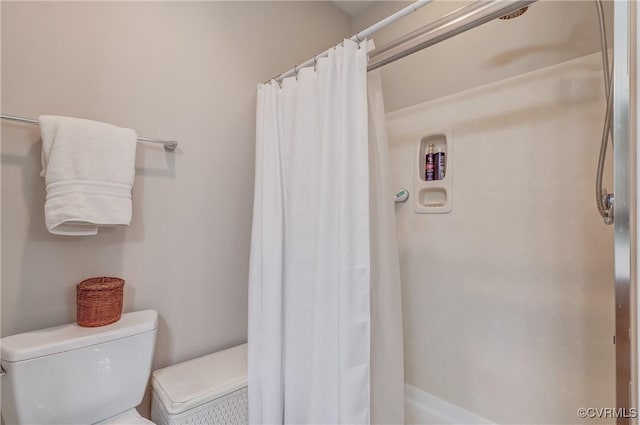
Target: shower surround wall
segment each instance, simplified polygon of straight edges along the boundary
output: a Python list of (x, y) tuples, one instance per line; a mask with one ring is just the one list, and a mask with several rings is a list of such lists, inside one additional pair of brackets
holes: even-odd
[(566, 424), (593, 421), (575, 416), (579, 407), (614, 406), (614, 375), (613, 230), (601, 222), (593, 198), (594, 177), (605, 105), (599, 54), (595, 54), (387, 114), (394, 181), (397, 187), (412, 187), (417, 142), (435, 130), (450, 129), (455, 145), (453, 192), (456, 200), (451, 214), (416, 215), (410, 203), (397, 205), (397, 222), (403, 287), (406, 383), (497, 423)]
[(104, 229), (95, 237), (76, 238), (48, 235), (43, 221), (44, 181), (39, 175), (40, 147), (38, 126), (2, 122), (2, 336), (75, 321), (75, 284), (88, 276), (113, 275), (126, 278), (125, 311), (155, 308), (160, 316), (155, 368), (188, 359), (246, 341), (248, 265), (252, 210), (255, 133), (255, 85), (337, 42), (349, 33), (349, 17), (329, 2), (8, 2), (2, 1), (2, 113), (31, 117), (46, 113), (77, 116), (134, 128), (143, 136), (180, 140), (178, 151), (167, 155), (160, 146), (145, 143), (138, 146), (131, 227)]
[[(614, 406), (613, 287), (612, 228), (604, 226), (595, 209), (593, 186), (605, 104), (599, 55), (583, 58), (600, 50), (597, 15), (594, 1), (537, 1), (522, 17), (507, 21), (493, 21), (381, 68), (396, 187), (412, 187), (417, 141), (431, 133), (451, 129), (453, 136), (453, 212), (441, 215), (415, 215), (412, 199), (396, 208), (403, 284), (406, 383), (498, 423), (579, 423), (575, 410), (583, 406)], [(374, 35), (377, 47), (471, 1), (436, 1)], [(352, 33), (403, 7), (408, 2), (377, 2), (352, 18)], [(612, 41), (613, 2), (604, 2), (608, 33)]]

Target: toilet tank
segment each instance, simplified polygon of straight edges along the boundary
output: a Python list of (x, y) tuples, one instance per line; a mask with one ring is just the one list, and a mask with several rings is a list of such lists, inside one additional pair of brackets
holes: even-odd
[(5, 337), (0, 340), (0, 362), (6, 374), (1, 377), (2, 416), (6, 425), (15, 424), (92, 424), (131, 409), (140, 404), (147, 386), (154, 351), (157, 323), (157, 313), (151, 310), (123, 314), (119, 322), (102, 327), (87, 328), (71, 324)]

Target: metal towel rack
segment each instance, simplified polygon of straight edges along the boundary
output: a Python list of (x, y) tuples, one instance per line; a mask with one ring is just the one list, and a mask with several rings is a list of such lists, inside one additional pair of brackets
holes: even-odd
[[(168, 140), (164, 140), (152, 138), (142, 137), (138, 137), (138, 141), (147, 142), (152, 143), (163, 144), (166, 151), (171, 152), (175, 151), (178, 145), (178, 141)], [(30, 124), (35, 125), (39, 125), (39, 121), (32, 119), (10, 115), (0, 114), (0, 118), (12, 121)]]

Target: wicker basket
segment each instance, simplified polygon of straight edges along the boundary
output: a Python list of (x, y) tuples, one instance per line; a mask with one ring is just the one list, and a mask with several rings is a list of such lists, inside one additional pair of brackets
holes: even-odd
[(117, 322), (121, 317), (123, 302), (123, 289), (125, 282), (123, 279), (112, 277), (95, 277), (83, 281), (77, 285), (77, 321), (80, 326), (87, 327), (96, 327), (103, 326)]

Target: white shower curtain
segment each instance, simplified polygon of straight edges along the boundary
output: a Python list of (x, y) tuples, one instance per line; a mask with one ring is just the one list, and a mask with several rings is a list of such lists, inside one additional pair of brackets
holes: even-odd
[(404, 375), (401, 285), (395, 222), (395, 212), (387, 135), (381, 79), (379, 70), (368, 73), (368, 89), (370, 181), (370, 233), (371, 277), (371, 420), (372, 424), (404, 424)]
[(366, 49), (351, 41), (346, 41), (317, 62), (317, 70), (307, 68), (300, 70), (298, 77), (285, 79), (281, 88), (275, 83), (258, 86), (256, 173), (250, 271), (249, 307), (249, 421), (254, 424), (365, 424), (371, 421), (371, 381), (376, 378), (376, 372), (371, 373), (372, 292), (371, 288), (369, 168)]

